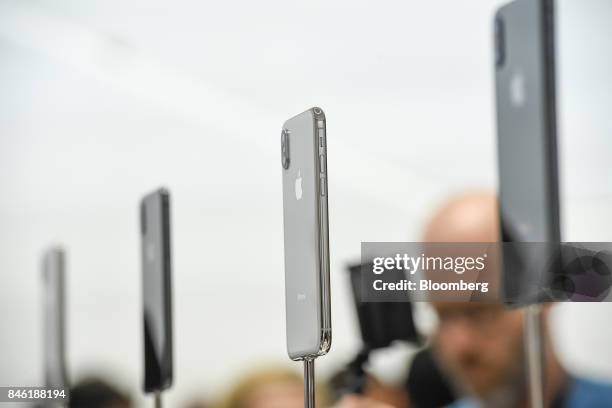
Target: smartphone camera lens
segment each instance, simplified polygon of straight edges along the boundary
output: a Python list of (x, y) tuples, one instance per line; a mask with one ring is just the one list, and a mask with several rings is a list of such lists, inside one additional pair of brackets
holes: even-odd
[(496, 16), (495, 21), (495, 32), (494, 36), (495, 46), (495, 63), (497, 68), (501, 68), (503, 66), (505, 59), (505, 43), (504, 26), (502, 18), (500, 16)]
[(281, 135), (281, 153), (282, 165), (284, 169), (288, 169), (290, 164), (290, 160), (289, 137), (289, 132), (285, 129), (283, 129)]

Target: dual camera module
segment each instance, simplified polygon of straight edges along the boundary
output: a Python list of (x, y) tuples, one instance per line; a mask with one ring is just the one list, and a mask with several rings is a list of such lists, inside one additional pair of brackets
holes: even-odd
[(284, 169), (288, 169), (290, 164), (290, 159), (289, 136), (289, 132), (287, 129), (283, 129), (281, 133), (281, 151), (282, 165)]

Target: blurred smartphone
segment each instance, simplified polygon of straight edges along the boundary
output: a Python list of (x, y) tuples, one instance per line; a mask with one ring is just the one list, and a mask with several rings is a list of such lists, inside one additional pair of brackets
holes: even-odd
[(327, 354), (331, 344), (331, 319), (329, 269), (327, 180), (326, 127), (325, 115), (320, 108), (314, 107), (286, 121), (283, 127), (281, 137), (284, 227), (284, 240), (287, 348), (289, 357), (295, 361)]
[(42, 267), (44, 290), (44, 339), (45, 383), (47, 387), (68, 387), (66, 360), (66, 301), (65, 278), (66, 257), (64, 251), (60, 248), (53, 248), (46, 251), (43, 256)]
[(140, 214), (142, 261), (144, 343), (145, 378), (144, 383), (145, 392), (161, 391), (170, 387), (173, 380), (173, 352), (171, 266), (170, 215), (170, 201), (169, 192), (164, 189), (160, 189), (145, 196), (141, 201)]
[[(554, 0), (516, 0), (498, 9), (495, 17), (496, 77), (496, 95), (501, 228), (503, 242), (560, 242), (560, 232), (556, 129)], [(506, 298), (512, 302), (532, 302), (537, 295), (539, 277), (529, 271), (543, 271), (543, 265), (538, 264), (546, 258), (540, 249), (537, 258), (526, 250), (519, 256), (504, 253), (504, 268), (513, 274), (504, 273), (504, 287)], [(513, 261), (519, 262), (520, 266), (507, 264)]]

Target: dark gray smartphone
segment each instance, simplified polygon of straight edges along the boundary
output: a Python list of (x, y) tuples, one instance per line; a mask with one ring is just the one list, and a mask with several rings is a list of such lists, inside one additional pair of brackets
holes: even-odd
[[(554, 0), (516, 0), (498, 9), (495, 18), (495, 69), (501, 226), (502, 240), (506, 242), (545, 242), (554, 243), (560, 241), (559, 198), (557, 154), (555, 72), (555, 51)], [(537, 259), (530, 258), (528, 251), (523, 250), (518, 262), (515, 255), (504, 252), (504, 293), (509, 303), (527, 303), (536, 301), (540, 276), (535, 276), (546, 267), (541, 263), (548, 261), (539, 250)]]
[(144, 352), (144, 392), (156, 392), (169, 388), (173, 380), (173, 345), (172, 312), (171, 268), (170, 197), (169, 192), (163, 188), (146, 195), (142, 200), (140, 206), (141, 248), (143, 295)]
[(329, 269), (327, 179), (326, 120), (323, 111), (317, 106), (285, 121), (281, 134), (281, 154), (283, 193), (286, 318), (287, 351), (290, 358), (294, 360), (310, 359), (327, 353), (331, 344), (331, 315)]
[(62, 388), (68, 386), (66, 356), (66, 297), (65, 280), (66, 258), (65, 251), (61, 248), (51, 248), (44, 253), (42, 263), (42, 272), (44, 291), (43, 295), (44, 299), (44, 360), (45, 386), (50, 387), (58, 387)]

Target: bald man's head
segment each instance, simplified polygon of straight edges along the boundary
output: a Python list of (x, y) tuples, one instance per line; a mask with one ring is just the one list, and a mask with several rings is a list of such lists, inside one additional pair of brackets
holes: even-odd
[(496, 197), (493, 193), (487, 192), (463, 194), (452, 199), (435, 213), (425, 230), (424, 241), (429, 242), (497, 242), (499, 236), (498, 205)]
[[(517, 311), (506, 311), (503, 305), (497, 302), (474, 301), (470, 302), (432, 302), (437, 313), (439, 324), (433, 339), (433, 346), (444, 368), (460, 386), (484, 400), (501, 389), (510, 386), (514, 389), (515, 385), (520, 383), (523, 371), (522, 350), (523, 323), (522, 314)], [(435, 213), (425, 230), (424, 238), (425, 242), (484, 243), (499, 241), (498, 203), (495, 194), (486, 192), (463, 194), (452, 199)], [(481, 275), (479, 279), (488, 281), (491, 295), (497, 293), (500, 280), (496, 275), (497, 268), (487, 267), (488, 275)], [(487, 262), (495, 264), (490, 256)]]

